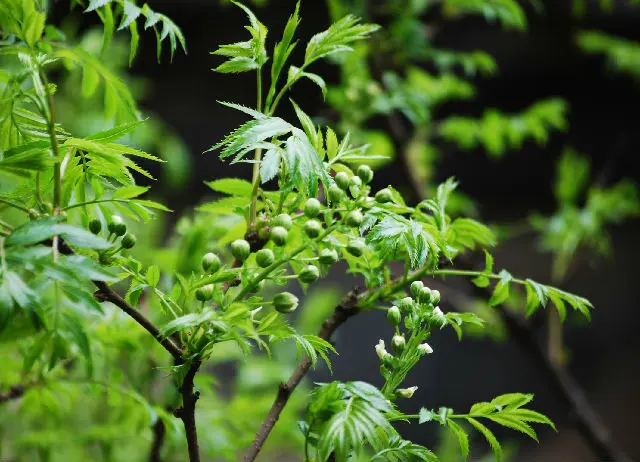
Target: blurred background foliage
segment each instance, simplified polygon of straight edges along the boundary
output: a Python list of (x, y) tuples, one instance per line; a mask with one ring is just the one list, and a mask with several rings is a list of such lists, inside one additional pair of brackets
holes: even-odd
[[(374, 161), (377, 185), (397, 184), (408, 197), (431, 196), (438, 182), (454, 174), (462, 183), (451, 204), (454, 210), (492, 221), (504, 240), (497, 253), (500, 265), (555, 281), (591, 299), (597, 307), (588, 329), (570, 318), (565, 350), (569, 367), (582, 382), (617, 439), (632, 456), (640, 456), (634, 412), (640, 404), (636, 391), (640, 382), (637, 355), (640, 350), (637, 276), (639, 199), (637, 190), (639, 135), (637, 109), (640, 84), (640, 5), (624, 0), (351, 0), (303, 1), (303, 31), (316, 30), (349, 12), (385, 26), (370, 42), (357, 44), (355, 52), (336, 59), (320, 73), (327, 76), (327, 108), (312, 81), (297, 90), (296, 100), (318, 111), (306, 111), (387, 159)], [(175, 211), (139, 226), (136, 257), (166, 273), (188, 274), (198, 267), (201, 255), (242, 235), (243, 229), (216, 213), (206, 199), (218, 195), (203, 183), (222, 176), (248, 176), (247, 166), (222, 166), (216, 156), (200, 154), (237, 123), (215, 100), (253, 101), (252, 78), (226, 79), (208, 71), (215, 63), (207, 53), (238, 33), (239, 13), (223, 0), (156, 0), (148, 3), (172, 18), (185, 32), (189, 54), (157, 65), (153, 40), (143, 36), (131, 69), (128, 38), (117, 34), (105, 51), (102, 33), (74, 14), (60, 24), (60, 30), (129, 85), (146, 121), (124, 141), (168, 161), (160, 167), (145, 164), (161, 182), (152, 192)], [(91, 379), (57, 380), (66, 363), (42, 373), (41, 382), (0, 414), (0, 441), (11, 441), (10, 447), (0, 449), (1, 460), (73, 460), (145, 460), (149, 447), (139, 445), (138, 434), (151, 443), (157, 418), (167, 423), (168, 436), (164, 460), (179, 460), (184, 451), (182, 429), (168, 413), (176, 399), (164, 384), (169, 367), (156, 343), (114, 312), (92, 323), (94, 373)], [(562, 408), (526, 357), (511, 347), (506, 332), (485, 301), (475, 299), (469, 288), (453, 286), (456, 292), (442, 297), (489, 320), (491, 340), (481, 338), (459, 346), (453, 337), (444, 339), (443, 354), (418, 373), (420, 402), (464, 406), (498, 390), (523, 389), (536, 393), (541, 412)], [(203, 392), (198, 415), (203, 452), (234, 460), (270, 407), (277, 384), (295, 367), (295, 348), (285, 345), (273, 352), (278, 361), (246, 356), (234, 348), (218, 347), (211, 375), (198, 375)], [(112, 126), (103, 116), (108, 100), (96, 83), (105, 76), (84, 75), (68, 63), (61, 63), (57, 100), (60, 122), (79, 136)], [(357, 326), (348, 324), (337, 340), (344, 354), (335, 360), (335, 378), (377, 380), (373, 347), (380, 335), (381, 317), (372, 312)], [(595, 460), (570, 428), (571, 418), (557, 411), (550, 416), (560, 425), (560, 435), (542, 434), (543, 449), (514, 442), (507, 452), (511, 460)], [(298, 460), (302, 436), (295, 424), (305, 405), (303, 393), (297, 391), (268, 445), (262, 460)], [(303, 333), (313, 332), (352, 281), (337, 278), (310, 292), (297, 323)], [(27, 342), (18, 356), (8, 342), (29, 332), (25, 322), (25, 332), (0, 332), (0, 390), (20, 381), (24, 357), (37, 356), (38, 342)], [(253, 0), (258, 15), (267, 25), (282, 26), (293, 7), (292, 0)], [(417, 442), (439, 446), (442, 462), (461, 460), (449, 435), (425, 435), (414, 429), (407, 436)], [(55, 14), (62, 20), (69, 10), (66, 2), (51, 2)], [(511, 304), (516, 311), (525, 302), (511, 293)], [(327, 370), (318, 370), (314, 380), (330, 380)], [(113, 359), (125, 367), (115, 370), (108, 366)], [(88, 420), (102, 422), (98, 427), (85, 425)], [(151, 406), (140, 395), (155, 397)], [(197, 212), (183, 212), (196, 204)], [(465, 365), (454, 371), (449, 364)], [(118, 120), (132, 115), (114, 114)]]

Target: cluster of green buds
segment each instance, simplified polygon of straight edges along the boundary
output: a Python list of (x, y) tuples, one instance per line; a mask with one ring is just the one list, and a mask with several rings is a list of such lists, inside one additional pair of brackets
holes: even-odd
[(398, 398), (411, 398), (418, 387), (402, 388), (396, 388), (401, 384), (409, 370), (424, 356), (433, 353), (433, 349), (425, 340), (429, 337), (431, 327), (442, 324), (445, 320), (444, 315), (437, 305), (440, 300), (440, 291), (428, 289), (420, 280), (411, 284), (410, 289), (411, 295), (397, 301), (387, 310), (387, 320), (396, 329), (391, 341), (391, 352), (389, 352), (383, 339), (374, 347), (381, 362), (381, 372), (390, 387), (388, 391)]
[[(112, 264), (114, 255), (123, 250), (128, 250), (133, 248), (137, 242), (137, 238), (133, 233), (127, 232), (127, 225), (119, 215), (114, 215), (109, 218), (107, 225), (107, 239), (114, 243), (120, 238), (120, 246), (107, 249), (99, 252), (99, 257), (101, 264)], [(90, 232), (96, 235), (100, 235), (103, 230), (102, 220), (94, 218), (89, 221), (88, 227)]]
[[(212, 252), (208, 252), (201, 258), (201, 267), (204, 275), (210, 275), (214, 274), (220, 270), (222, 266), (222, 262), (219, 256)], [(197, 288), (195, 292), (195, 296), (197, 300), (204, 303), (212, 299), (214, 294), (215, 289), (214, 284), (207, 284)]]

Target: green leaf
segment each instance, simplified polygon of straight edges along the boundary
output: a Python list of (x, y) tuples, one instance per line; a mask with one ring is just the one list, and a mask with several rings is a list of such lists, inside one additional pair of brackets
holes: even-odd
[(285, 64), (296, 45), (293, 39), (295, 32), (300, 21), (299, 12), (300, 3), (298, 0), (293, 14), (289, 18), (283, 32), (282, 38), (275, 46), (273, 56), (273, 60), (271, 68), (271, 84), (265, 107), (269, 108), (275, 96), (277, 84), (280, 74)]
[(464, 429), (459, 425), (452, 420), (448, 418), (447, 423), (448, 427), (457, 438), (461, 453), (464, 459), (468, 458), (469, 450), (469, 443), (468, 436)]
[(91, 233), (81, 228), (66, 224), (60, 223), (62, 217), (52, 217), (29, 222), (15, 229), (13, 233), (7, 237), (6, 242), (7, 246), (24, 246), (36, 244), (51, 238), (56, 235), (60, 235), (67, 243), (78, 247), (90, 249), (106, 249), (111, 247), (111, 244), (102, 238)]
[(326, 98), (327, 88), (326, 83), (323, 78), (318, 75), (314, 73), (306, 72), (297, 67), (292, 65), (289, 69), (287, 82), (291, 85), (297, 81), (301, 78), (306, 78), (310, 80), (318, 86), (321, 90), (323, 98)]
[(493, 433), (485, 426), (474, 418), (467, 418), (466, 420), (483, 435), (489, 444), (498, 462), (502, 461), (503, 455), (502, 448), (500, 444)]
[(215, 191), (234, 196), (250, 198), (252, 194), (252, 184), (248, 181), (237, 178), (225, 178), (204, 183)]
[(513, 278), (509, 272), (503, 269), (499, 274), (500, 278), (494, 289), (493, 293), (489, 301), (490, 306), (495, 306), (504, 302), (508, 298), (509, 294), (509, 285)]
[(147, 269), (146, 276), (147, 283), (148, 283), (150, 287), (155, 288), (157, 285), (160, 279), (160, 272), (157, 266), (156, 265), (152, 265)]
[(352, 15), (348, 15), (334, 23), (326, 30), (313, 36), (308, 43), (305, 53), (305, 66), (319, 59), (335, 53), (353, 50), (349, 45), (356, 41), (364, 39), (380, 27), (373, 24), (359, 24), (360, 19)]

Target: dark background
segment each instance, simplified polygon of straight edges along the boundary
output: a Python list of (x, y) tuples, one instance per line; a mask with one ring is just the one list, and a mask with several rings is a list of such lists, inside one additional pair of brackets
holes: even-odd
[[(460, 180), (462, 190), (478, 200), (484, 220), (521, 221), (533, 211), (550, 212), (554, 209), (552, 189), (554, 163), (566, 144), (591, 157), (594, 176), (606, 167), (610, 184), (624, 177), (639, 178), (640, 123), (637, 106), (640, 101), (640, 82), (608, 70), (603, 59), (583, 55), (574, 44), (575, 30), (592, 28), (640, 41), (640, 10), (619, 5), (610, 13), (602, 13), (593, 4), (583, 19), (573, 18), (568, 0), (547, 0), (544, 14), (531, 14), (528, 33), (505, 31), (478, 18), (439, 22), (435, 46), (460, 50), (484, 49), (495, 57), (501, 70), (496, 77), (476, 79), (477, 97), (471, 101), (447, 105), (438, 114), (480, 115), (488, 106), (516, 113), (541, 98), (559, 96), (569, 101), (570, 130), (554, 136), (544, 149), (530, 143), (500, 160), (490, 160), (483, 151), (467, 152), (448, 149), (438, 167), (438, 180), (454, 175)], [(178, 210), (195, 203), (210, 190), (201, 182), (222, 176), (249, 176), (248, 167), (222, 165), (215, 154), (200, 154), (243, 121), (242, 115), (216, 104), (219, 99), (252, 105), (254, 98), (254, 75), (220, 75), (210, 70), (222, 61), (209, 53), (219, 44), (245, 39), (243, 12), (211, 0), (151, 0), (151, 7), (168, 15), (184, 29), (189, 51), (188, 57), (178, 53), (172, 63), (156, 64), (153, 37), (145, 35), (132, 73), (150, 78), (152, 90), (142, 107), (159, 115), (186, 140), (193, 154), (195, 166), (192, 180), (181, 190), (161, 191), (172, 208)], [(569, 323), (566, 342), (571, 354), (570, 368), (619, 442), (633, 458), (640, 458), (640, 426), (636, 423), (640, 409), (640, 312), (636, 303), (640, 294), (638, 268), (640, 226), (637, 221), (613, 229), (614, 255), (594, 268), (582, 263), (563, 287), (590, 299), (596, 307), (591, 326)], [(460, 409), (503, 392), (523, 391), (536, 393), (536, 409), (547, 413), (558, 425), (561, 433), (542, 432), (542, 447), (526, 444), (517, 460), (596, 461), (572, 428), (572, 416), (549, 388), (527, 356), (514, 345), (469, 339), (459, 345), (453, 335), (443, 334), (434, 339), (435, 354), (421, 364), (407, 382), (420, 384), (420, 389), (408, 405), (434, 407), (445, 405)], [(373, 313), (343, 327), (339, 333), (334, 379), (359, 379), (379, 384), (378, 361), (372, 349), (378, 338), (390, 336), (381, 317)], [(496, 265), (541, 281), (550, 281), (550, 256), (538, 252), (532, 236), (503, 242), (497, 250)], [(318, 0), (303, 1), (300, 36), (306, 39), (329, 24), (325, 3)], [(254, 9), (263, 23), (279, 32), (293, 8), (294, 0), (270, 0), (267, 7)], [(310, 115), (320, 112), (324, 105), (316, 88), (300, 85), (294, 96)], [(374, 186), (408, 184), (402, 166), (394, 163), (377, 174)], [(429, 445), (433, 440), (423, 426), (406, 428), (406, 436)], [(327, 65), (314, 71), (335, 82), (337, 70)], [(329, 377), (321, 372), (314, 378), (325, 381)]]

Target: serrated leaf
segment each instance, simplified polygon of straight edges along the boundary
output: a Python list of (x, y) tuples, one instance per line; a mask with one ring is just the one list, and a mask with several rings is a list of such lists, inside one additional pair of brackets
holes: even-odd
[(471, 418), (467, 418), (467, 421), (477, 430), (483, 435), (489, 444), (498, 462), (502, 461), (503, 455), (502, 448), (500, 444), (494, 434), (485, 426), (481, 423), (475, 419)]
[(215, 191), (233, 196), (246, 197), (251, 197), (252, 193), (252, 184), (248, 181), (237, 178), (224, 178), (204, 183)]

